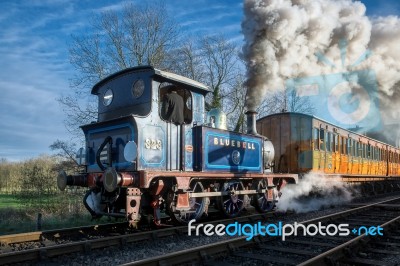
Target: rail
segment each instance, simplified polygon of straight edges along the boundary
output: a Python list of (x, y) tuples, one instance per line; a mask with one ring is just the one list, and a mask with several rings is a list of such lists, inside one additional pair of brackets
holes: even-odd
[[(210, 265), (217, 265), (221, 263), (219, 260), (212, 262), (217, 258), (231, 255), (243, 258), (247, 258), (256, 260), (260, 260), (265, 263), (280, 263), (294, 265), (301, 263), (300, 265), (325, 265), (327, 260), (331, 256), (345, 250), (350, 246), (359, 243), (366, 238), (365, 234), (354, 238), (340, 245), (338, 245), (314, 257), (314, 253), (303, 249), (296, 249), (288, 247), (280, 247), (273, 244), (275, 239), (258, 236), (254, 237), (250, 242), (246, 240), (247, 236), (239, 237), (233, 239), (176, 252), (151, 258), (124, 264), (125, 265), (171, 265), (196, 261), (200, 263), (206, 262)], [(318, 222), (330, 221), (330, 222), (362, 212), (368, 209), (383, 206), (389, 206), (388, 203), (395, 201), (400, 201), (399, 197), (348, 210), (328, 215), (322, 217), (301, 222), (305, 225)], [(309, 257), (308, 259), (298, 261), (276, 256), (275, 257), (262, 254), (250, 254), (246, 252), (237, 252), (241, 249), (246, 249), (253, 250), (254, 247), (258, 248), (261, 246), (265, 249), (269, 249), (282, 252), (286, 252)], [(400, 221), (400, 216), (392, 219), (380, 225), (386, 229), (394, 223)], [(328, 247), (331, 244), (318, 242), (317, 244)], [(308, 244), (313, 245), (312, 241)]]

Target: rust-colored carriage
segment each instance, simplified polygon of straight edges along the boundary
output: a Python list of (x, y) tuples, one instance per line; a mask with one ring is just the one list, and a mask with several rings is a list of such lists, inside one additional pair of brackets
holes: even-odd
[(274, 172), (306, 173), (309, 172), (319, 172), (343, 177), (348, 181), (381, 181), (391, 179), (397, 179), (400, 174), (400, 151), (399, 149), (387, 144), (337, 126), (313, 116), (305, 114), (286, 112), (270, 115), (262, 118), (257, 121), (257, 129), (259, 133), (269, 138), (274, 145), (275, 149), (275, 163)]

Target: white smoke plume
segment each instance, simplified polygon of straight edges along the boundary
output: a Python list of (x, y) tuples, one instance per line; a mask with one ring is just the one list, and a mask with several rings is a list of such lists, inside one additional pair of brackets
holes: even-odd
[(326, 176), (322, 174), (314, 173), (308, 173), (296, 184), (287, 184), (282, 190), (282, 195), (275, 208), (279, 211), (293, 210), (297, 213), (300, 213), (318, 210), (324, 207), (337, 206), (351, 201), (356, 190), (355, 190), (349, 185), (341, 181), (341, 178), (334, 178)]
[[(300, 77), (315, 76), (325, 74), (338, 73), (352, 70), (371, 69), (375, 72), (379, 88), (380, 108), (384, 124), (397, 123), (400, 114), (400, 110), (397, 106), (400, 100), (400, 20), (398, 16), (379, 17), (371, 18), (366, 15), (366, 8), (362, 2), (346, 0), (244, 0), (244, 19), (242, 23), (242, 31), (246, 40), (242, 50), (242, 56), (246, 65), (248, 94), (246, 100), (247, 110), (255, 110), (268, 93), (273, 93), (284, 89), (285, 80)], [(342, 54), (339, 48), (340, 40), (347, 40), (347, 52)], [(323, 54), (333, 64), (327, 64), (318, 59), (317, 54)], [(360, 56), (371, 50), (369, 56), (360, 61)], [(355, 66), (354, 62), (362, 62)]]

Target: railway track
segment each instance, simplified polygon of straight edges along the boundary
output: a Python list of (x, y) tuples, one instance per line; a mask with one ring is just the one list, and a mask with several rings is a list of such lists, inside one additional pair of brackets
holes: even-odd
[[(337, 263), (352, 265), (356, 264), (371, 265), (390, 265), (390, 261), (383, 260), (381, 256), (399, 256), (400, 238), (395, 236), (400, 233), (400, 196), (396, 198), (362, 206), (314, 219), (301, 222), (305, 226), (313, 224), (348, 224), (350, 228), (359, 228), (360, 236), (354, 233), (345, 236), (323, 236), (319, 235), (311, 236), (303, 236), (300, 230), (298, 236), (287, 237), (283, 242), (281, 238), (262, 236), (258, 235), (247, 241), (245, 236), (235, 238), (215, 243), (168, 254), (148, 259), (132, 262), (124, 265), (167, 265), (184, 264), (190, 262), (202, 265), (329, 265)], [(383, 236), (379, 237), (366, 234), (360, 228), (364, 226), (373, 226), (382, 228)]]
[[(7, 264), (12, 264), (22, 262), (44, 262), (57, 257), (68, 254), (79, 253), (89, 256), (96, 251), (96, 253), (101, 253), (103, 248), (114, 247), (121, 249), (130, 250), (132, 246), (131, 243), (143, 242), (151, 244), (159, 242), (158, 240), (177, 237), (179, 243), (183, 238), (187, 242), (191, 243), (194, 239), (188, 236), (188, 227), (184, 226), (144, 231), (126, 231), (126, 223), (119, 223), (85, 227), (20, 234), (5, 236), (0, 236), (0, 265)], [(240, 261), (247, 256), (242, 253), (253, 245), (260, 249), (264, 246), (275, 245), (272, 238), (260, 237), (258, 236), (247, 242), (245, 238), (230, 239), (220, 242), (218, 237), (218, 243), (213, 244), (179, 252), (174, 252), (166, 256), (156, 257), (152, 259), (139, 261), (137, 263), (142, 264), (155, 265), (162, 261), (168, 264), (183, 263), (194, 259), (200, 264), (205, 263), (220, 263), (225, 260), (222, 258), (214, 258), (214, 255), (226, 254), (225, 258), (230, 256)], [(203, 224), (228, 224), (236, 221), (243, 224), (248, 223), (267, 222), (272, 223), (277, 221), (281, 218), (288, 218), (293, 220), (292, 214), (267, 213), (269, 214), (252, 214), (234, 219), (216, 220)], [(347, 207), (358, 208), (364, 203), (353, 203)], [(295, 239), (291, 242), (300, 241), (307, 242), (308, 240)], [(383, 208), (385, 203), (379, 202), (378, 206)], [(386, 203), (386, 208), (393, 206)], [(122, 260), (123, 263), (130, 260)], [(365, 254), (366, 250), (360, 253)], [(187, 246), (196, 246), (193, 244)], [(184, 249), (178, 248), (174, 250)]]
[[(184, 226), (170, 227), (159, 229), (144, 231), (126, 231), (127, 223), (118, 223), (116, 224), (110, 224), (46, 231), (0, 236), (0, 265), (17, 263), (29, 261), (35, 262), (63, 255), (80, 252), (87, 253), (93, 250), (114, 246), (118, 246), (122, 247), (131, 243), (146, 241), (152, 241), (169, 236), (180, 235), (188, 235), (188, 227)], [(274, 215), (274, 212), (263, 214), (252, 214), (234, 219), (241, 223), (265, 220)], [(208, 224), (227, 224), (231, 222), (231, 218), (222, 220), (217, 220), (206, 223)]]

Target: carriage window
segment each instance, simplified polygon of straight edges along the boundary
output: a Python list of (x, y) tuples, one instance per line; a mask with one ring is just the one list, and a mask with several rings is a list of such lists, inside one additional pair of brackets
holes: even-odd
[(333, 151), (338, 152), (340, 152), (339, 149), (340, 148), (339, 143), (339, 138), (338, 134), (334, 134), (334, 140), (335, 150)]
[(368, 144), (367, 149), (367, 158), (371, 159), (371, 146), (372, 145)]
[(365, 147), (364, 149), (365, 145), (366, 144), (361, 143), (360, 145), (360, 149), (361, 155), (359, 155), (363, 158), (365, 158)]
[(328, 132), (330, 133), (327, 133), (328, 137), (327, 135), (327, 151), (330, 151), (328, 152), (332, 151), (332, 133)]
[(367, 145), (365, 144), (363, 144), (363, 158), (367, 158)]
[(353, 140), (349, 139), (347, 141), (347, 147), (348, 155), (352, 155), (352, 141)]
[(358, 141), (355, 141), (354, 144), (354, 148), (355, 152), (354, 150), (354, 155), (358, 157), (360, 154), (359, 148), (360, 144)]
[(326, 151), (325, 150), (325, 131), (326, 130), (322, 129), (320, 131), (320, 150)]
[[(159, 104), (160, 116), (163, 120), (167, 120), (171, 119), (169, 110), (166, 110), (168, 105), (166, 102), (170, 97), (167, 95), (175, 94), (179, 96), (173, 98), (182, 98), (183, 102), (180, 102), (183, 104), (179, 104), (179, 108), (184, 109), (178, 112), (174, 120), (182, 120), (182, 116), (183, 116), (183, 120), (185, 124), (190, 124), (192, 121), (192, 104), (193, 106), (191, 92), (181, 87), (168, 83), (161, 83), (159, 89)], [(179, 121), (175, 121), (175, 123), (179, 123)], [(179, 114), (179, 112), (184, 112), (182, 113)]]
[(319, 129), (317, 128), (313, 128), (313, 145), (315, 150), (318, 150), (319, 148)]
[(360, 157), (363, 158), (364, 158), (364, 144), (362, 143), (360, 143)]
[(360, 154), (361, 158), (365, 158), (365, 144), (364, 143), (360, 143)]

